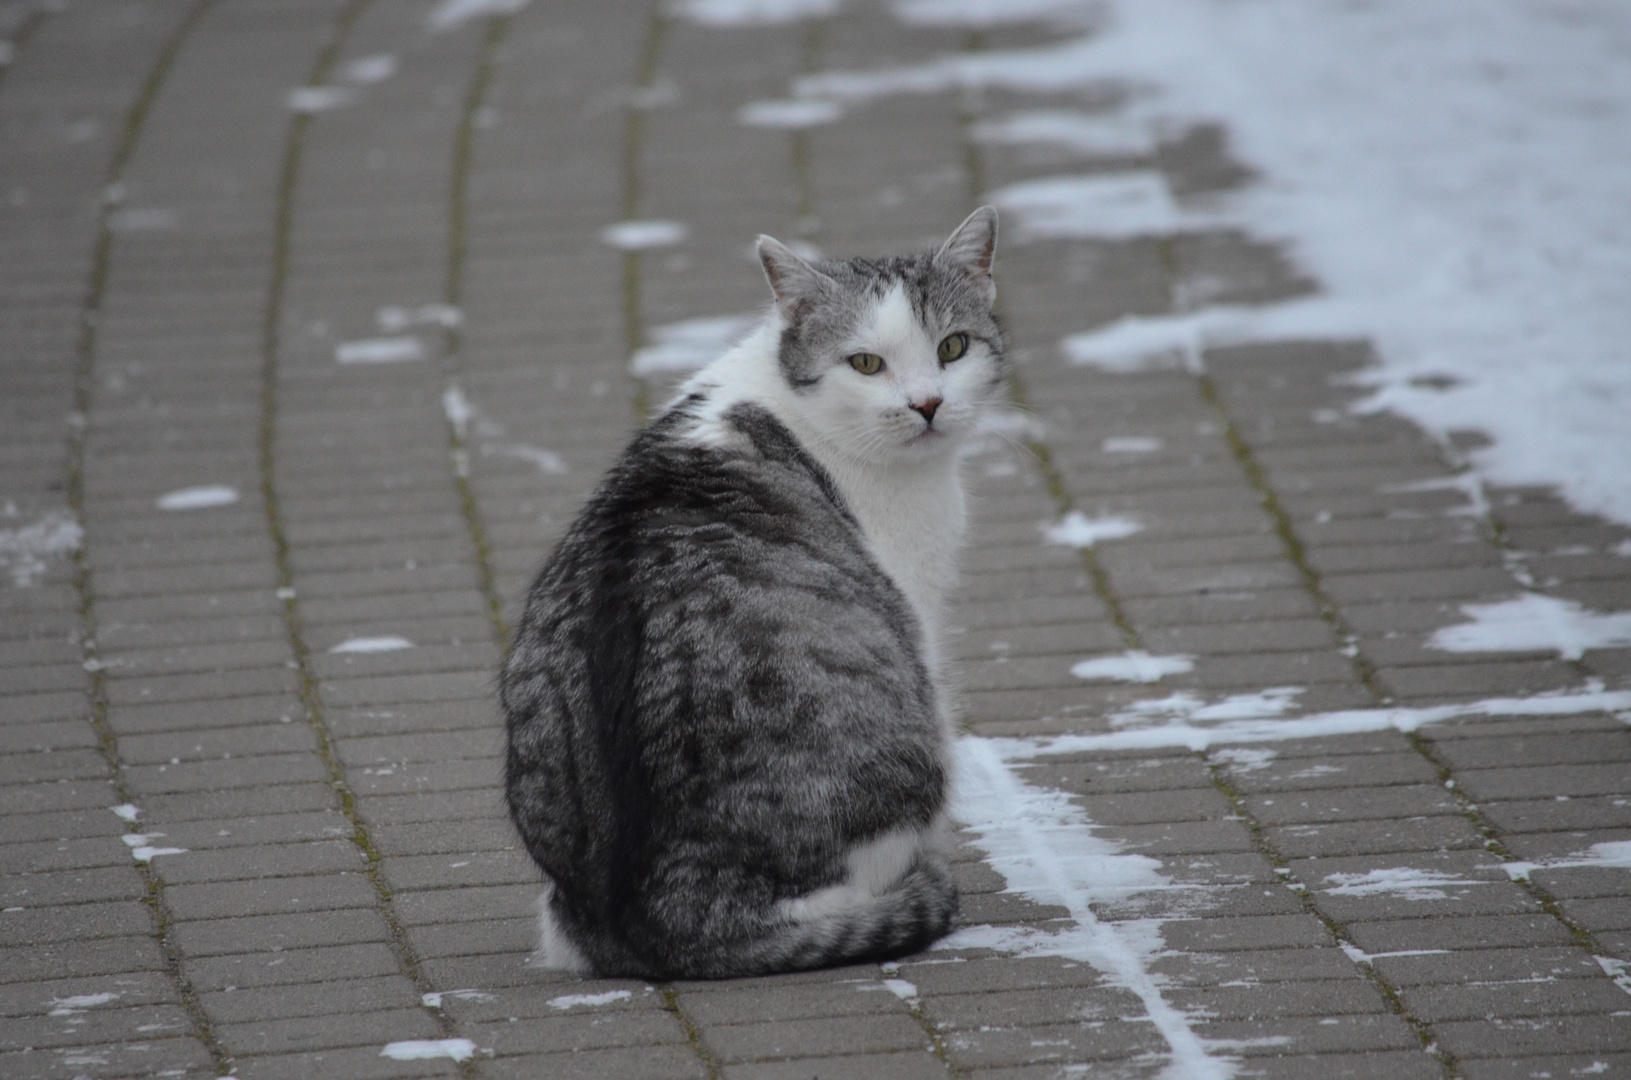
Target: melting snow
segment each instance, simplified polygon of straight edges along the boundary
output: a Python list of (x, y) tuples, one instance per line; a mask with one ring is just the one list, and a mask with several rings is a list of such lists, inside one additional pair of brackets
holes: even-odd
[(1165, 446), (1162, 439), (1150, 437), (1119, 436), (1105, 438), (1101, 443), (1101, 451), (1108, 453), (1142, 454), (1157, 452)]
[(956, 743), (957, 766), (952, 815), (969, 827), (992, 868), (1004, 876), (1009, 888), (1038, 903), (1065, 907), (1074, 925), (1056, 930), (1019, 926), (974, 926), (962, 928), (937, 946), (941, 948), (991, 948), (1023, 956), (1061, 956), (1091, 964), (1140, 998), (1151, 1022), (1169, 1044), (1172, 1059), (1168, 1074), (1191, 1080), (1227, 1080), (1234, 1072), (1231, 1062), (1211, 1055), (1182, 1012), (1164, 1000), (1148, 962), (1162, 949), (1157, 923), (1112, 923), (1099, 920), (1093, 904), (1118, 900), (1136, 892), (1174, 887), (1159, 872), (1160, 862), (1146, 856), (1122, 854), (1116, 844), (1094, 837), (1091, 823), (1065, 793), (1027, 785), (1010, 768), (1008, 760), (1047, 752), (1034, 742), (964, 737)]
[(1555, 651), (1565, 660), (1579, 660), (1586, 650), (1631, 644), (1631, 612), (1600, 614), (1586, 611), (1579, 603), (1527, 592), (1516, 599), (1499, 603), (1462, 605), (1462, 611), (1474, 620), (1469, 623), (1441, 628), (1427, 641), (1427, 647), (1455, 652)]
[(1322, 880), (1336, 883), (1322, 891), (1332, 894), (1357, 896), (1394, 895), (1413, 901), (1451, 898), (1444, 888), (1484, 884), (1489, 882), (1469, 880), (1455, 874), (1445, 874), (1405, 867), (1374, 869), (1362, 874), (1352, 873), (1337, 873), (1328, 875)]
[(165, 837), (164, 833), (147, 834), (133, 833), (121, 835), (121, 839), (131, 850), (131, 854), (136, 861), (146, 863), (159, 856), (187, 853), (188, 849), (165, 847), (158, 847), (149, 845), (150, 840)]
[(604, 992), (598, 994), (568, 995), (552, 998), (547, 1002), (550, 1006), (559, 1010), (566, 1010), (581, 1006), (599, 1006), (632, 998), (632, 991), (624, 989)]
[(795, 99), (754, 102), (739, 109), (736, 115), (738, 122), (748, 126), (782, 129), (801, 129), (830, 123), (839, 119), (843, 111), (837, 103), (822, 100)]
[(1183, 655), (1153, 656), (1142, 650), (1132, 650), (1116, 656), (1101, 657), (1082, 661), (1072, 666), (1071, 675), (1084, 680), (1109, 680), (1142, 683), (1153, 683), (1170, 674), (1180, 674), (1193, 670), (1193, 657)]
[(1351, 336), (1360, 334), (1358, 318), (1342, 304), (1322, 296), (1253, 308), (1224, 305), (1203, 308), (1186, 314), (1151, 316), (1127, 315), (1097, 329), (1067, 336), (1060, 345), (1069, 362), (1113, 372), (1126, 372), (1173, 367), (1202, 370), (1202, 354), (1207, 347), (1242, 343)]
[(335, 653), (375, 653), (415, 648), (414, 642), (399, 636), (381, 636), (377, 637), (358, 637), (350, 638), (332, 647), (328, 652)]
[(408, 1040), (389, 1043), (381, 1051), (379, 1055), (397, 1060), (419, 1060), (447, 1057), (458, 1063), (468, 1060), (475, 1054), (475, 1043), (466, 1037), (442, 1040)]
[(110, 808), (113, 813), (121, 819), (127, 822), (135, 822), (139, 816), (141, 812), (139, 808), (133, 804), (126, 803)]
[(1130, 121), (1121, 113), (1088, 113), (1071, 110), (1032, 110), (1015, 113), (1000, 119), (981, 122), (972, 128), (973, 137), (983, 142), (1020, 144), (1039, 143), (1058, 145), (1083, 154), (1111, 156), (1142, 156), (1153, 152), (1157, 143), (1147, 124)]
[(1277, 752), (1270, 750), (1239, 748), (1230, 748), (1218, 751), (1213, 755), (1215, 759), (1230, 764), (1237, 772), (1250, 772), (1267, 768), (1278, 756)]
[(192, 487), (168, 492), (157, 499), (156, 504), (159, 509), (170, 511), (189, 510), (224, 506), (236, 503), (240, 497), (236, 488), (218, 484)]
[(1070, 511), (1057, 524), (1043, 526), (1044, 538), (1050, 543), (1081, 549), (1090, 547), (1102, 540), (1121, 539), (1141, 531), (1143, 526), (1133, 519), (1111, 516), (1090, 519), (1078, 511)]
[(458, 306), (442, 303), (429, 303), (415, 306), (405, 306), (393, 305), (380, 308), (376, 313), (376, 323), (383, 332), (394, 334), (416, 327), (434, 325), (452, 329), (463, 324), (463, 312)]
[(427, 19), (430, 29), (435, 32), (444, 32), (452, 30), (473, 19), (514, 14), (527, 6), (530, 0), (443, 0), (430, 14)]
[(488, 1002), (496, 1000), (495, 996), (486, 992), (474, 989), (459, 989), (448, 991), (426, 993), (422, 995), (422, 1004), (428, 1008), (440, 1008), (444, 998), (450, 998), (483, 1002)]
[(914, 1003), (918, 998), (918, 989), (911, 981), (895, 978), (887, 978), (882, 981), (883, 987), (901, 1000)]
[(288, 109), (298, 114), (310, 115), (347, 106), (358, 100), (358, 93), (350, 87), (336, 86), (307, 86), (293, 89), (285, 96)]
[(600, 238), (606, 244), (627, 251), (636, 251), (673, 245), (683, 241), (688, 233), (686, 226), (678, 222), (666, 220), (631, 220), (609, 226), (601, 231)]
[(760, 314), (696, 318), (657, 326), (648, 330), (650, 344), (638, 350), (630, 360), (630, 370), (633, 375), (642, 376), (691, 372), (707, 365), (763, 320)]
[[(0, 567), (8, 570), (14, 587), (24, 588), (36, 585), (47, 569), (46, 559), (78, 551), (84, 532), (71, 513), (64, 511), (50, 511), (34, 522), (16, 529), (0, 529)], [(8, 516), (15, 512), (13, 506), (7, 504)]]
[(174, 209), (149, 207), (123, 209), (110, 214), (107, 219), (108, 228), (115, 232), (159, 231), (174, 229), (179, 225), (179, 214)]
[(1006, 23), (1032, 21), (1059, 16), (1092, 12), (1092, 4), (1079, 0), (896, 0), (892, 6), (896, 16), (904, 22), (922, 25), (961, 25), (990, 26)]
[(399, 65), (396, 57), (391, 54), (377, 54), (351, 60), (341, 67), (339, 75), (340, 79), (346, 82), (358, 85), (367, 85), (381, 82), (391, 77), (397, 72)]
[(1514, 881), (1528, 878), (1533, 871), (1539, 869), (1588, 868), (1631, 869), (1631, 840), (1593, 844), (1589, 850), (1562, 859), (1534, 862), (1516, 861), (1505, 863), (1502, 867)]
[(102, 992), (86, 995), (78, 995), (62, 998), (53, 997), (50, 1003), (52, 1007), (47, 1015), (52, 1016), (63, 1016), (72, 1015), (83, 1010), (109, 1003), (122, 995), (118, 992)]
[(840, 8), (842, 0), (674, 0), (669, 9), (671, 13), (701, 24), (716, 27), (759, 24), (779, 24), (813, 18), (828, 18)]
[(1018, 182), (989, 193), (987, 198), (999, 208), (1011, 212), (1017, 220), (1013, 230), (1020, 239), (1067, 238), (1126, 239), (1150, 235), (1163, 235), (1196, 224), (1173, 200), (1164, 175), (1151, 169), (1125, 172), (1053, 177)]
[(470, 403), (459, 386), (455, 384), (444, 390), (442, 400), (445, 417), (454, 429), (459, 439), (463, 439), (469, 424), (477, 415), (476, 410)]
[(426, 354), (422, 342), (415, 336), (395, 336), (359, 340), (342, 343), (335, 348), (335, 360), (344, 365), (367, 365), (419, 361), (424, 359)]

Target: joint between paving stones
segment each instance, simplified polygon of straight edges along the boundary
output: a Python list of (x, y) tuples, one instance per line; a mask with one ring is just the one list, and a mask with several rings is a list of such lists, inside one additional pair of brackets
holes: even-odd
[[(436, 989), (424, 971), (395, 910), (393, 897), (382, 871), (382, 857), (362, 817), (327, 722), (319, 684), (304, 635), (288, 539), (282, 523), (275, 481), (278, 381), (280, 345), (278, 329), (289, 264), (295, 192), (298, 186), (306, 133), (313, 119), (303, 112), (291, 118), (279, 180), (273, 235), (272, 270), (262, 328), (262, 372), (259, 453), (260, 485), (276, 569), (282, 613), (299, 680), (299, 695), (317, 746), (316, 751), (352, 830), (350, 840), (366, 858), (365, 874), (376, 893), (376, 909), (386, 927), (389, 946), (403, 974), (423, 995)], [(336, 17), (328, 40), (316, 58), (307, 85), (323, 85), (350, 34), (373, 0), (351, 0)], [(423, 1006), (444, 1036), (456, 1034), (455, 1022), (440, 1009)], [(460, 1064), (460, 1075), (475, 1076), (474, 1059)]]
[[(1335, 940), (1357, 951), (1357, 946), (1342, 923), (1321, 910), (1306, 885), (1290, 881), (1290, 863), (1269, 839), (1261, 823), (1250, 813), (1244, 796), (1229, 781), (1220, 763), (1211, 759), (1205, 751), (1197, 751), (1196, 756), (1205, 766), (1214, 788), (1230, 803), (1236, 816), (1246, 827), (1256, 849), (1274, 868), (1281, 883), (1296, 894), (1305, 911), (1320, 921)], [(1440, 1063), (1449, 1079), (1462, 1077), (1456, 1058), (1440, 1046), (1429, 1025), (1411, 1011), (1396, 988), (1367, 962), (1355, 959), (1348, 953), (1355, 966), (1386, 1002), (1390, 1010), (1409, 1026), (1421, 1044), (1423, 1050)]]
[(699, 1028), (680, 1002), (678, 990), (667, 984), (659, 984), (658, 989), (663, 1002), (663, 1008), (672, 1015), (681, 1028), (687, 1044), (705, 1068), (709, 1080), (721, 1080), (722, 1075), (720, 1063), (706, 1047)]
[[(490, 18), (477, 58), (476, 69), (466, 93), (455, 140), (449, 189), (448, 251), (444, 297), (446, 303), (462, 313), (463, 279), (468, 243), (469, 181), (473, 160), (478, 114), (484, 104), (497, 68), (497, 56), (513, 16), (506, 14)], [(460, 379), (463, 369), (462, 319), (445, 328), (444, 369), (444, 419), (448, 431), (450, 468), (465, 525), (474, 550), (479, 590), (483, 598), (494, 638), (501, 654), (507, 651), (510, 633), (504, 614), (503, 598), (498, 588), (490, 540), (469, 475), (468, 448), (462, 427), (447, 406), (448, 395), (461, 392)]]
[[(98, 207), (97, 236), (80, 313), (72, 382), (73, 408), (69, 418), (66, 463), (69, 508), (77, 522), (85, 522), (85, 455), (97, 352), (96, 331), (112, 257), (112, 232), (108, 220), (112, 203), (106, 196), (121, 179), (145, 126), (146, 119), (181, 50), (216, 0), (196, 0), (168, 35), (129, 109), (105, 173), (104, 188)], [(132, 804), (133, 797), (125, 778), (118, 737), (107, 718), (108, 700), (104, 667), (98, 655), (93, 568), (83, 544), (72, 552), (73, 584), (78, 602), (82, 664), (88, 675), (87, 699), (98, 752), (108, 766), (113, 792), (122, 804)], [(153, 936), (189, 1021), (218, 1073), (230, 1072), (233, 1059), (216, 1036), (198, 993), (186, 973), (181, 952), (173, 937), (173, 916), (165, 899), (163, 881), (150, 864), (139, 862), (135, 865), (143, 886), (141, 901), (153, 919)], [(49, 15), (42, 8), (30, 16), (18, 38), (30, 37)], [(140, 832), (135, 822), (129, 822), (126, 833)]]
[[(789, 158), (795, 193), (795, 233), (802, 240), (813, 243), (821, 233), (819, 216), (815, 213), (817, 201), (810, 169), (810, 139), (807, 129), (795, 127), (789, 131)], [(824, 41), (829, 19), (825, 18), (812, 18), (806, 21), (801, 46), (801, 74), (810, 75), (819, 71), (822, 63)]]

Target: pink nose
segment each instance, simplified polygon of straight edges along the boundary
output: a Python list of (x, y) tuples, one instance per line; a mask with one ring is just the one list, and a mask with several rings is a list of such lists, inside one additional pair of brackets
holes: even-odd
[(927, 423), (932, 424), (935, 415), (943, 399), (937, 397), (931, 398), (920, 404), (911, 404), (910, 407), (924, 417)]

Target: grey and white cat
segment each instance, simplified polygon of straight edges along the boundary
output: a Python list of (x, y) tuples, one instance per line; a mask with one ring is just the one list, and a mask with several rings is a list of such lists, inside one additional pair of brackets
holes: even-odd
[(536, 578), (500, 681), (508, 722), (507, 790), (513, 821), (547, 879), (540, 902), (540, 963), (577, 972), (658, 979), (729, 977), (902, 956), (949, 932), (958, 906), (944, 848), (952, 721), (941, 678), (940, 627), (966, 519), (957, 450), (1002, 393), (1005, 336), (992, 313), (996, 211), (982, 207), (936, 251), (877, 260), (805, 261), (768, 236), (757, 247), (776, 300), (759, 329), (685, 383), (675, 401), (631, 442)]

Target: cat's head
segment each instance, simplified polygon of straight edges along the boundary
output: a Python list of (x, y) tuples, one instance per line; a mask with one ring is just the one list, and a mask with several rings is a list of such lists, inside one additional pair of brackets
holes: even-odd
[(778, 351), (779, 368), (806, 422), (834, 448), (859, 460), (884, 462), (936, 457), (949, 452), (973, 431), (982, 413), (1000, 401), (1003, 392), (1004, 334), (991, 309), (996, 293), (990, 271), (996, 243), (996, 211), (988, 206), (976, 210), (937, 250), (876, 260), (806, 261), (769, 236), (759, 237), (758, 252), (775, 297), (782, 328)]

